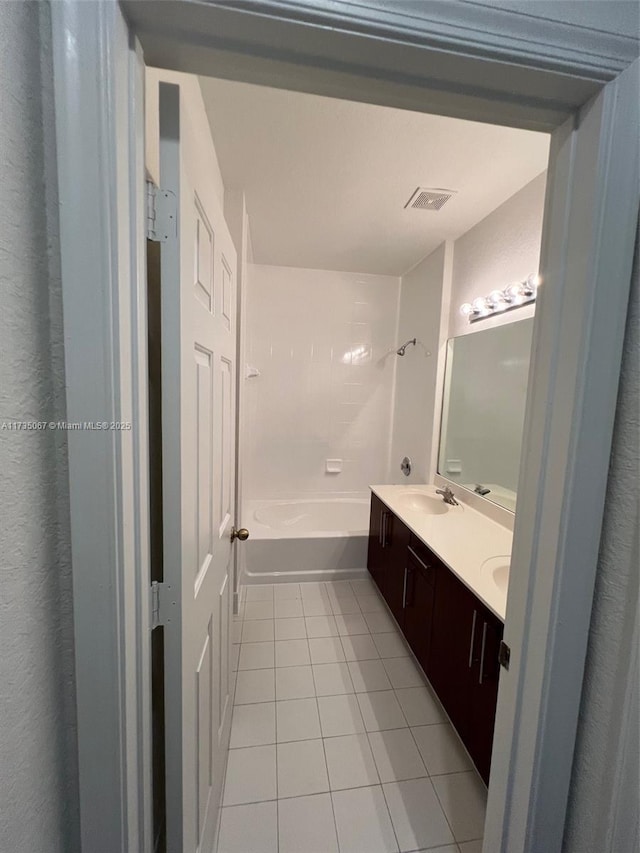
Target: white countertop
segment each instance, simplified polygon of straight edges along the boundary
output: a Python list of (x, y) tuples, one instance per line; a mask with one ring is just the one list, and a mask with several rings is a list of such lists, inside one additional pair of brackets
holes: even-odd
[(499, 586), (494, 580), (491, 569), (500, 564), (510, 562), (513, 532), (460, 501), (460, 506), (448, 506), (446, 512), (430, 514), (424, 510), (407, 508), (405, 496), (409, 493), (427, 495), (441, 502), (441, 497), (435, 494), (436, 485), (376, 485), (369, 488), (420, 539), (426, 544), (455, 575), (499, 618), (504, 621), (506, 609), (507, 585)]

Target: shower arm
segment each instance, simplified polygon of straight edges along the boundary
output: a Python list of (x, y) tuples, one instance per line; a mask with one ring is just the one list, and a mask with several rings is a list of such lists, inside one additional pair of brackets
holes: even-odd
[(396, 350), (396, 354), (400, 356), (404, 356), (407, 346), (411, 344), (415, 346), (417, 341), (415, 337), (407, 341)]

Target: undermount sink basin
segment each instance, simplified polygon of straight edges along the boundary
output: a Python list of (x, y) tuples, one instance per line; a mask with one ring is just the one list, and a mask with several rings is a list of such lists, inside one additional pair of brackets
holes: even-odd
[(442, 514), (447, 512), (449, 507), (440, 497), (427, 494), (420, 492), (407, 491), (400, 494), (398, 498), (398, 504), (400, 508), (406, 511), (417, 511), (429, 514)]
[(506, 592), (509, 580), (510, 564), (510, 556), (495, 556), (484, 561), (481, 568), (484, 575), (491, 578), (493, 582), (501, 591)]

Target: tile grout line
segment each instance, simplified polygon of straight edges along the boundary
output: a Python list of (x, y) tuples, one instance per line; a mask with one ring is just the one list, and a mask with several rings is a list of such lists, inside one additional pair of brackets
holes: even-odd
[(454, 831), (448, 816), (444, 808), (439, 796), (436, 788), (433, 782), (431, 777), (429, 777), (430, 784), (434, 792), (438, 803), (449, 828), (452, 836), (454, 839), (455, 844), (459, 846), (459, 843), (457, 839)]
[(409, 724), (408, 728), (413, 742), (416, 748), (418, 754), (422, 763), (425, 768), (428, 778), (432, 778), (426, 761), (423, 756), (418, 744), (411, 726)]
[[(402, 780), (393, 780), (389, 782), (382, 783), (380, 782), (354, 786), (347, 788), (338, 788), (333, 790), (329, 789), (313, 793), (296, 794), (285, 797), (274, 797), (258, 800), (254, 800), (222, 806), (223, 809), (231, 809), (249, 805), (257, 805), (263, 803), (275, 802), (279, 799), (303, 799), (307, 797), (324, 794), (339, 793), (349, 791), (356, 791), (371, 787), (382, 787), (386, 784), (398, 784), (405, 782), (419, 781), (430, 777), (423, 776), (414, 779)], [(478, 837), (471, 839), (467, 839), (459, 842), (454, 840), (453, 844), (460, 844), (469, 843), (475, 841), (481, 841), (482, 837)], [(440, 846), (447, 846), (445, 845), (437, 845), (435, 849)], [(425, 848), (429, 850), (433, 848)], [(344, 735), (339, 737), (345, 737)]]
[(389, 819), (392, 829), (396, 843), (398, 851), (401, 851), (401, 847), (391, 812), (384, 788), (384, 786), (381, 782), (380, 788), (381, 787), (382, 796), (386, 806)]
[[(322, 737), (322, 745), (328, 784), (329, 788), (329, 799), (331, 806), (336, 843), (339, 852), (340, 850), (340, 843), (337, 826), (333, 797), (333, 793), (331, 789), (331, 783), (324, 739), (324, 735), (317, 693), (316, 694), (316, 702)], [(314, 680), (314, 686), (315, 684), (315, 678)]]
[[(279, 797), (278, 756), (278, 722), (277, 707), (274, 701), (275, 734), (275, 772), (276, 794), (276, 849), (278, 852), (280, 847), (279, 838)], [(277, 687), (276, 683), (275, 664), (274, 666), (274, 695), (275, 697)], [(274, 665), (275, 663), (275, 646), (274, 648)]]
[[(407, 730), (407, 726), (400, 728), (395, 728), (333, 735), (322, 735), (319, 737), (313, 737), (251, 745), (245, 746), (231, 747), (228, 751), (233, 752), (243, 749), (259, 749), (265, 746), (276, 746), (280, 744), (284, 744), (299, 743), (322, 740), (324, 741), (333, 740), (344, 737), (353, 737), (363, 733), (369, 737), (378, 734), (382, 735), (388, 732), (402, 732)], [(427, 773), (418, 777), (412, 777), (405, 779), (395, 779), (389, 780), (389, 783), (410, 781), (421, 778), (438, 779), (446, 777), (469, 774), (473, 774), (473, 770), (457, 770), (440, 773), (430, 774), (418, 749), (418, 754)], [(354, 788), (365, 787), (358, 785)], [(387, 782), (381, 782), (381, 784), (387, 784)], [(476, 839), (468, 839), (471, 841)]]

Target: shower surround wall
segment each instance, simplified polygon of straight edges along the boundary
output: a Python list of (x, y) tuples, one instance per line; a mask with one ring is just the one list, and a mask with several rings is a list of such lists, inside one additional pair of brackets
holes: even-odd
[[(368, 498), (368, 484), (388, 481), (398, 304), (400, 279), (393, 277), (253, 264), (249, 268), (247, 289), (246, 364), (259, 369), (260, 376), (244, 380), (244, 430), (246, 455), (243, 482), (243, 500), (333, 497), (357, 494)], [(342, 459), (341, 473), (326, 473), (326, 459)]]
[[(396, 363), (394, 414), (391, 465), (391, 483), (416, 484), (430, 482), (434, 439), (437, 444), (436, 415), (438, 423), (441, 404), (440, 388), (448, 326), (448, 292), (453, 244), (444, 243), (402, 277), (399, 313), (399, 341), (416, 336), (418, 345), (408, 349), (404, 357)], [(407, 477), (401, 470), (400, 465), (404, 456), (409, 456), (412, 461), (412, 470)]]

